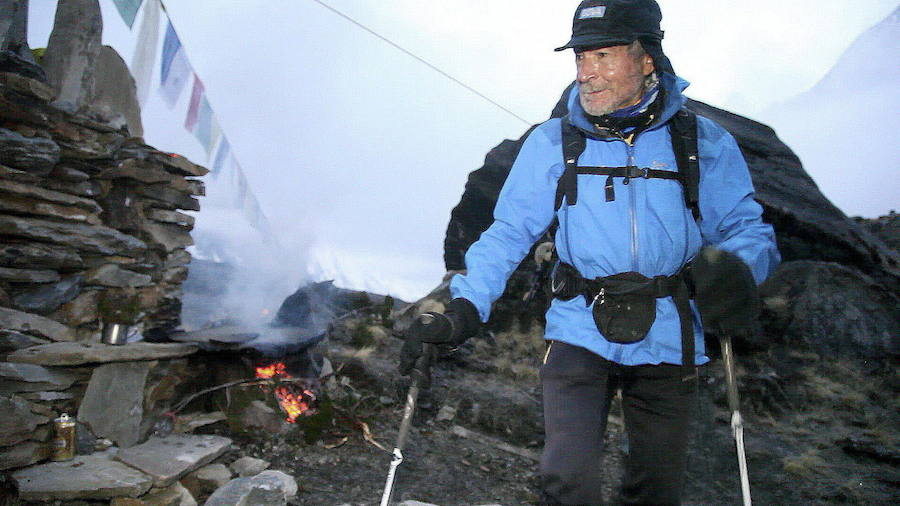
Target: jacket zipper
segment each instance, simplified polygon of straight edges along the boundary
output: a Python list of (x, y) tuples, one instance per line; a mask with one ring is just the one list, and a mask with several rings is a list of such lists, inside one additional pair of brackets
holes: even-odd
[[(632, 271), (638, 272), (638, 229), (636, 203), (636, 190), (634, 184), (629, 184), (630, 209), (631, 233), (631, 243)], [(628, 156), (628, 166), (635, 166), (636, 164), (634, 153), (634, 147), (633, 143), (635, 139), (633, 137), (630, 143), (626, 141)]]

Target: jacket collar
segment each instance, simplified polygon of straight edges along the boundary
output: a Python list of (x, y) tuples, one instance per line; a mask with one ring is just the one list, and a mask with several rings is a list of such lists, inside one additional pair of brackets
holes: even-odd
[[(647, 130), (653, 130), (664, 124), (680, 110), (686, 101), (686, 97), (681, 93), (689, 86), (689, 82), (669, 72), (663, 72), (660, 77), (660, 86), (664, 92), (662, 94), (665, 101), (660, 116)], [(571, 124), (591, 136), (597, 136), (596, 127), (588, 120), (587, 116), (580, 103), (579, 96), (579, 86), (576, 82), (570, 93), (568, 100), (569, 120)]]

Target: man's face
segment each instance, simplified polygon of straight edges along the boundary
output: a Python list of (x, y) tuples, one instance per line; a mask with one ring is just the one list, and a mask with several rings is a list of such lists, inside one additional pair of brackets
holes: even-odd
[(590, 115), (601, 116), (638, 103), (644, 91), (644, 80), (654, 69), (652, 58), (646, 54), (642, 54), (638, 47), (629, 51), (629, 45), (622, 45), (584, 51), (576, 51), (577, 80), (580, 86), (579, 92), (582, 108)]

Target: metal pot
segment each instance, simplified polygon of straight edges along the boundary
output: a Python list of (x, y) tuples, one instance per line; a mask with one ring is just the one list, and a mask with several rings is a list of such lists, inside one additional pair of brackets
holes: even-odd
[(121, 345), (126, 343), (128, 334), (129, 326), (125, 324), (115, 323), (104, 323), (103, 326), (101, 338), (101, 343), (112, 345)]

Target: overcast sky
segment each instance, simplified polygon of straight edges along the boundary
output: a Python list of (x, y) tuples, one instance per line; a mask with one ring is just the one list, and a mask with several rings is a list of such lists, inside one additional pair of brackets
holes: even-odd
[[(505, 138), (518, 138), (529, 125), (312, 0), (169, 0), (163, 1), (196, 73), (203, 79), (211, 105), (270, 221), (277, 227), (280, 241), (292, 251), (279, 262), (290, 282), (303, 276), (337, 279), (339, 284), (415, 299), (437, 284), (443, 272), (442, 241), (450, 210), (458, 202), (468, 173), (482, 165), (484, 154)], [(713, 0), (662, 0), (664, 47), (678, 73), (692, 82), (688, 96), (750, 117), (815, 85), (858, 35), (887, 16), (897, 5), (896, 0), (759, 0), (752, 2)], [(328, 4), (532, 123), (543, 121), (575, 73), (571, 52), (552, 52), (569, 38), (574, 0), (454, 0), (439, 2), (415, 0), (324, 0)], [(181, 129), (178, 117), (168, 129), (165, 113), (145, 109), (146, 141), (163, 149), (182, 152), (200, 164), (207, 164), (206, 156)], [(105, 21), (104, 42), (115, 46), (128, 62), (134, 49), (133, 35), (112, 10), (110, 0), (101, 0)], [(55, 0), (31, 0), (31, 46), (44, 46), (52, 23)], [(224, 227), (210, 218), (206, 226)]]

